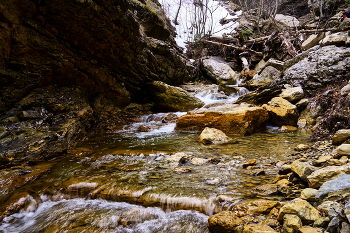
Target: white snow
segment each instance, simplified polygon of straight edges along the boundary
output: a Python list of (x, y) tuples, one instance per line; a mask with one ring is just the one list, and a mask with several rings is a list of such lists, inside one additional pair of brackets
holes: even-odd
[[(201, 8), (198, 4), (194, 4), (194, 2), (199, 2), (199, 0), (181, 0), (182, 2), (179, 13), (177, 21), (179, 25), (174, 25), (174, 20), (176, 16), (179, 6), (180, 0), (161, 0), (160, 2), (167, 15), (171, 21), (174, 27), (176, 27), (177, 35), (175, 39), (179, 46), (185, 48), (187, 42), (193, 42), (196, 36), (202, 37), (205, 34), (210, 34), (216, 36), (221, 36), (224, 34), (229, 35), (235, 32), (235, 28), (238, 26), (238, 22), (232, 21), (226, 24), (222, 25), (220, 24), (220, 20), (223, 19), (229, 20), (236, 19), (241, 15), (242, 11), (235, 12), (235, 15), (230, 15), (229, 13), (223, 5), (217, 1), (211, 0), (201, 0), (207, 7), (203, 6), (203, 17), (197, 17), (202, 14), (198, 12)], [(203, 20), (198, 20), (198, 18), (206, 19), (205, 24)]]

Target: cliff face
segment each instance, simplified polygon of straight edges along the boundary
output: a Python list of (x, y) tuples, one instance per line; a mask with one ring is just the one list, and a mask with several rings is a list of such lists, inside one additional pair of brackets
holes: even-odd
[[(191, 67), (187, 65), (173, 39), (174, 31), (161, 8), (155, 2), (148, 0), (2, 0), (0, 6), (0, 160), (14, 163), (19, 159), (27, 158), (28, 154), (37, 161), (43, 158), (52, 156), (51, 149), (47, 149), (56, 142), (60, 142), (54, 154), (63, 152), (84, 132), (97, 122), (112, 120), (120, 110), (132, 102), (145, 103), (149, 102), (149, 90), (144, 86), (151, 81), (158, 80), (175, 85), (191, 78)], [(67, 123), (73, 123), (74, 127), (69, 132), (69, 137), (62, 134)], [(41, 145), (39, 150), (33, 150), (34, 144), (41, 140), (47, 147)], [(44, 133), (38, 139), (32, 137)]]
[(4, 0), (0, 5), (0, 111), (8, 110), (15, 103), (37, 87), (46, 86), (53, 83), (61, 85), (76, 85), (87, 90), (95, 95), (101, 93), (114, 100), (119, 106), (126, 105), (132, 98), (136, 100), (143, 99), (147, 96), (146, 91), (141, 88), (151, 80), (160, 80), (172, 84), (180, 83), (190, 75), (184, 64), (184, 60), (179, 54), (174, 45), (172, 27), (162, 16), (163, 12), (155, 3), (149, 0), (143, 2), (123, 0), (54, 0), (50, 1), (40, 0)]

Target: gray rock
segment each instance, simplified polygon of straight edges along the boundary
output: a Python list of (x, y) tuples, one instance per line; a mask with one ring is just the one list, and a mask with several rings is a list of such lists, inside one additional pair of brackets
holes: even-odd
[(299, 112), (305, 108), (307, 108), (305, 107), (309, 104), (309, 100), (307, 99), (302, 99), (298, 101), (295, 105), (297, 108)]
[(344, 222), (342, 222), (342, 224), (341, 228), (340, 233), (349, 233), (350, 231), (350, 225), (348, 223)]
[(272, 59), (272, 58), (268, 60), (265, 65), (267, 68), (267, 66), (271, 66), (277, 69), (278, 70), (283, 71), (284, 69), (284, 65), (285, 63), (281, 61), (274, 59)]
[(204, 144), (211, 144), (209, 143), (218, 144), (233, 143), (236, 141), (231, 138), (227, 136), (226, 135), (225, 133), (220, 130), (213, 128), (206, 127), (202, 132), (199, 137), (199, 142), (203, 143)]
[(205, 73), (210, 77), (218, 84), (236, 84), (236, 82), (238, 78), (238, 76), (224, 60), (218, 57), (212, 57), (204, 59), (203, 58), (202, 64), (202, 68), (204, 72)]
[(248, 83), (249, 85), (253, 87), (257, 87), (265, 85), (268, 83), (273, 81), (281, 77), (281, 71), (280, 71), (272, 66), (266, 66), (260, 74), (254, 76)]
[(293, 28), (298, 27), (300, 27), (300, 23), (295, 17), (291, 16), (289, 16), (281, 14), (276, 14), (275, 18), (276, 20), (285, 24), (289, 27)]
[(327, 231), (331, 233), (335, 233), (338, 232), (338, 229), (340, 225), (340, 220), (336, 217), (334, 217), (329, 224), (327, 228)]
[(201, 100), (191, 95), (186, 91), (181, 88), (168, 85), (160, 81), (155, 81), (150, 84), (151, 90), (152, 95), (156, 108), (162, 111), (188, 111), (197, 108), (201, 107), (205, 104)]
[(323, 46), (332, 45), (341, 46), (345, 46), (346, 40), (347, 42), (348, 34), (347, 32), (339, 32), (337, 33), (331, 34), (327, 36), (323, 39), (320, 41), (320, 45)]
[(332, 201), (325, 201), (317, 207), (317, 211), (318, 210), (328, 215), (328, 217), (332, 219), (332, 218), (337, 217), (338, 217), (338, 212), (341, 212), (341, 205), (339, 203)]
[(320, 198), (322, 199), (328, 195), (330, 193), (335, 192), (341, 190), (350, 188), (350, 175), (344, 174), (337, 178), (326, 182), (320, 187), (316, 195), (316, 198)]
[(342, 88), (341, 91), (341, 95), (343, 96), (347, 96), (350, 92), (350, 84), (348, 84)]

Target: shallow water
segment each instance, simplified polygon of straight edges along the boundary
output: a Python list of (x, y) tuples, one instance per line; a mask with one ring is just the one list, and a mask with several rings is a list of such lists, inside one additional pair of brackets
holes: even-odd
[[(207, 232), (206, 223), (209, 216), (232, 205), (238, 200), (255, 197), (251, 191), (255, 186), (270, 182), (275, 178), (280, 162), (288, 159), (285, 155), (291, 154), (297, 145), (308, 141), (309, 135), (306, 131), (283, 133), (275, 127), (269, 126), (265, 132), (243, 137), (233, 137), (238, 143), (219, 145), (204, 145), (198, 142), (199, 133), (183, 133), (174, 131), (175, 123), (162, 123), (166, 113), (160, 113), (141, 117), (138, 122), (127, 126), (117, 132), (96, 135), (80, 143), (70, 150), (67, 155), (48, 164), (49, 170), (36, 180), (21, 187), (15, 192), (28, 194), (30, 198), (26, 201), (26, 207), (20, 212), (5, 218), (0, 227), (0, 232)], [(242, 168), (242, 163), (252, 158), (257, 159), (257, 167), (263, 167), (266, 175), (254, 176), (251, 171)], [(227, 206), (217, 201), (219, 195), (231, 196), (232, 200)], [(180, 152), (184, 153), (180, 157), (187, 157), (180, 163), (171, 156)], [(174, 172), (175, 168), (192, 170), (186, 173)], [(139, 127), (147, 128), (147, 132), (140, 132)], [(186, 113), (175, 113), (178, 117)]]

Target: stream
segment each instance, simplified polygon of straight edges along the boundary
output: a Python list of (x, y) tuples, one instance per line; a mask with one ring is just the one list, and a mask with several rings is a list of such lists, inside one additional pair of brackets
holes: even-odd
[[(4, 218), (0, 226), (0, 232), (156, 232), (208, 232), (207, 225), (209, 216), (222, 210), (228, 210), (240, 200), (257, 197), (251, 190), (255, 186), (272, 182), (276, 176), (280, 162), (289, 159), (286, 155), (294, 153), (294, 148), (299, 144), (307, 142), (309, 135), (306, 131), (280, 132), (278, 127), (268, 126), (265, 132), (243, 137), (233, 137), (238, 143), (219, 145), (204, 145), (198, 142), (199, 132), (186, 133), (173, 131), (176, 123), (163, 121), (169, 112), (143, 116), (136, 122), (114, 132), (95, 135), (79, 143), (63, 157), (38, 165), (38, 169), (48, 168), (38, 178), (17, 189), (15, 193), (22, 194), (23, 208), (17, 213)], [(235, 95), (218, 98), (224, 94), (214, 90), (196, 95), (207, 103), (224, 102), (232, 102), (240, 95)], [(257, 159), (257, 165), (264, 167), (265, 175), (252, 175), (252, 171), (241, 167), (249, 159)], [(14, 168), (0, 178), (0, 184), (4, 187), (13, 174), (22, 174), (20, 177), (26, 177), (22, 170)], [(230, 201), (217, 201), (220, 195), (230, 196)], [(0, 190), (0, 194), (5, 195), (11, 192), (10, 188)], [(177, 112), (172, 115), (178, 117), (186, 113)], [(35, 175), (34, 167), (29, 175)], [(281, 197), (269, 197), (277, 199)]]

